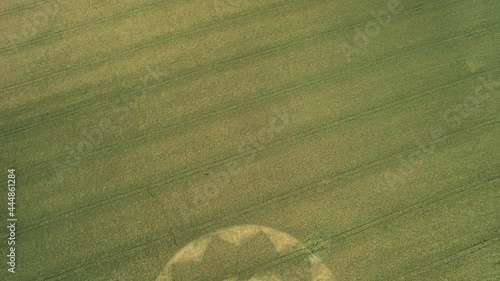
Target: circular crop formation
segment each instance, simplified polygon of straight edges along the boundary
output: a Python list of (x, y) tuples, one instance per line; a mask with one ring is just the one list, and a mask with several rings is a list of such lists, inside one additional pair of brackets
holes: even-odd
[(306, 247), (295, 238), (290, 235), (271, 228), (255, 225), (240, 225), (216, 231), (191, 242), (175, 254), (168, 262), (157, 277), (156, 281), (213, 281), (217, 280), (224, 281), (239, 281), (243, 280), (256, 281), (272, 281), (276, 280), (283, 281), (331, 281), (335, 280), (332, 273), (325, 264)]

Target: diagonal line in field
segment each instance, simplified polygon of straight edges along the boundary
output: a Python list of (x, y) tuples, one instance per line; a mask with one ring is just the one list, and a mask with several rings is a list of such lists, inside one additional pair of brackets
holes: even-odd
[[(393, 220), (405, 214), (415, 212), (422, 209), (427, 206), (438, 203), (443, 200), (455, 195), (480, 187), (490, 182), (499, 180), (500, 178), (498, 175), (487, 179), (479, 180), (439, 194), (416, 203), (373, 220), (333, 236), (325, 240), (329, 242), (337, 241), (341, 241), (372, 228), (388, 220)], [(123, 251), (118, 251), (103, 258), (97, 261), (87, 262), (73, 268), (45, 278), (42, 280), (52, 280), (50, 279), (63, 280), (60, 278), (67, 278), (85, 270), (87, 267), (93, 267), (97, 264), (102, 264), (126, 255), (141, 251), (145, 249), (155, 247), (156, 243), (164, 242), (166, 240), (172, 239), (170, 235), (164, 235), (158, 238), (154, 238), (144, 239), (150, 242), (148, 242), (129, 248)]]
[[(56, 217), (47, 219), (36, 223), (29, 224), (25, 227), (23, 232), (19, 232), (19, 235), (58, 221), (87, 212), (99, 207), (128, 198), (150, 189), (156, 189), (166, 184), (170, 184), (208, 169), (218, 167), (230, 162), (242, 159), (250, 155), (243, 153), (241, 154), (235, 154), (230, 156), (213, 162), (208, 165), (203, 165), (177, 173), (166, 178), (158, 180), (118, 194), (109, 196), (103, 199), (73, 210), (63, 212)], [(335, 127), (341, 124), (346, 124), (353, 120), (357, 120), (355, 116), (361, 116), (364, 118), (391, 108), (419, 98), (422, 98), (435, 93), (434, 91), (456, 83), (456, 81), (435, 88), (426, 90), (417, 95), (404, 99), (404, 102), (400, 99), (386, 105), (379, 106), (357, 114), (337, 120), (333, 120), (326, 124), (306, 129), (296, 133), (285, 139), (279, 139), (268, 144), (269, 149), (285, 143), (290, 143), (309, 136)], [(468, 128), (456, 131), (457, 132), (467, 129)]]
[(425, 265), (421, 266), (402, 274), (395, 277), (387, 280), (391, 281), (394, 280), (398, 280), (406, 276), (411, 275), (417, 276), (421, 274), (431, 268), (462, 258), (496, 244), (500, 242), (500, 233), (496, 233), (496, 235), (488, 238), (479, 242), (474, 243), (474, 244), (464, 248), (448, 256), (439, 259)]
[[(318, 74), (319, 79), (312, 79), (286, 88), (268, 92), (264, 94), (253, 97), (245, 102), (232, 102), (227, 106), (217, 110), (207, 111), (194, 118), (182, 120), (167, 125), (160, 128), (154, 128), (133, 139), (135, 142), (139, 142), (152, 136), (163, 134), (168, 131), (169, 132), (184, 126), (187, 124), (189, 125), (204, 121), (208, 118), (217, 116), (219, 114), (240, 108), (242, 104), (257, 104), (267, 100), (265, 99), (271, 97), (276, 97), (280, 95), (286, 96), (292, 93), (294, 90), (317, 85), (328, 81), (334, 77), (338, 76), (338, 72), (324, 75)], [(351, 71), (355, 71), (359, 69), (367, 68), (380, 63), (396, 59), (400, 56), (404, 56), (417, 51), (421, 51), (421, 48), (414, 48), (402, 52), (398, 52), (394, 55), (362, 64), (349, 70)], [(131, 147), (132, 146), (126, 146), (125, 141), (122, 144), (118, 143), (110, 146), (106, 146), (87, 153), (87, 156), (96, 155), (102, 152), (112, 151), (116, 149)], [(46, 171), (46, 161), (42, 162), (42, 163), (33, 165), (34, 172), (30, 173), (31, 176), (35, 176)], [(435, 42), (428, 44), (424, 49), (435, 46)], [(450, 38), (440, 41), (441, 44), (449, 42)], [(52, 158), (52, 161), (61, 161), (61, 157)], [(477, 74), (482, 74), (489, 70), (488, 69)], [(463, 80), (473, 75), (462, 78)], [(453, 83), (461, 80), (457, 80), (452, 82)], [(34, 122), (31, 126), (35, 126)]]
[[(26, 125), (10, 129), (3, 130), (0, 134), (0, 136), (4, 137), (19, 133), (46, 123), (52, 123), (60, 119), (80, 113), (91, 113), (101, 109), (108, 108), (110, 102), (115, 101), (117, 97), (112, 96), (106, 97), (107, 101), (96, 103), (94, 100), (79, 102), (79, 104), (83, 104), (81, 107), (73, 108), (67, 112), (57, 113), (47, 113), (36, 116), (27, 121)], [(417, 45), (423, 47), (407, 48), (391, 54), (389, 56), (376, 59), (367, 63), (363, 63), (358, 66), (359, 68), (394, 59), (403, 55), (425, 50), (428, 48), (439, 46), (450, 42), (457, 39), (461, 39), (474, 36), (488, 31), (494, 27), (500, 25), (500, 23), (484, 25), (465, 34), (457, 35), (441, 39), (436, 41), (427, 42)], [(203, 71), (196, 70), (187, 73), (181, 74), (164, 81), (133, 91), (131, 93), (137, 93), (141, 91), (151, 89), (163, 85), (168, 85), (176, 81), (188, 78), (194, 79), (196, 75), (200, 75), (204, 74)], [(220, 63), (224, 64), (239, 61), (234, 59), (225, 60)], [(206, 69), (213, 71), (220, 71), (220, 69), (216, 69), (207, 65)], [(90, 106), (90, 109), (82, 110), (79, 108), (85, 108)], [(89, 105), (98, 106), (93, 108)], [(282, 44), (281, 48), (286, 48)]]
[[(200, 72), (203, 73), (203, 70), (211, 70), (217, 66), (225, 65), (231, 62), (237, 62), (240, 60), (274, 52), (281, 49), (286, 49), (303, 42), (311, 41), (313, 39), (320, 38), (333, 33), (353, 29), (362, 25), (371, 20), (371, 18), (368, 18), (357, 23), (338, 28), (336, 28), (318, 33), (306, 35), (307, 36), (293, 38), (292, 40), (280, 45), (257, 49), (246, 54), (211, 62), (200, 66), (190, 67), (194, 70), (188, 71), (180, 71), (175, 75), (164, 81), (145, 87), (138, 89), (143, 90), (150, 88), (183, 78)], [(53, 77), (59, 77), (65, 72), (69, 70), (74, 70), (83, 69), (101, 66), (106, 63), (113, 60), (108, 58), (85, 65), (72, 67), (65, 69), (43, 76), (26, 81), (17, 83), (0, 89), (0, 93), (31, 84), (31, 83), (41, 81)], [(119, 59), (127, 57), (136, 50), (141, 50), (148, 47), (154, 46), (159, 42), (169, 42), (173, 38), (166, 37), (141, 45), (130, 50), (126, 50), (118, 53), (115, 57)], [(405, 9), (404, 11), (409, 12), (417, 11), (423, 7), (431, 4), (423, 4), (421, 5)], [(215, 25), (211, 25), (208, 27), (220, 27), (221, 25), (216, 24)], [(268, 10), (272, 10), (286, 5), (276, 7), (272, 7)], [(189, 32), (181, 32), (180, 35), (189, 34)], [(227, 28), (225, 25), (223, 28)], [(204, 29), (200, 31), (206, 31)]]

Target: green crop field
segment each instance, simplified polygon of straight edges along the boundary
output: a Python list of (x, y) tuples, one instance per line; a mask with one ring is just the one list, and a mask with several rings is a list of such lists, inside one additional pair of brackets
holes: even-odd
[(87, 0), (5, 0), (0, 5), (0, 165), (3, 185), (0, 200), (1, 257), (0, 280), (192, 281), (351, 280), (500, 281), (500, 2), (495, 0), (364, 0), (342, 1), (306, 0)]

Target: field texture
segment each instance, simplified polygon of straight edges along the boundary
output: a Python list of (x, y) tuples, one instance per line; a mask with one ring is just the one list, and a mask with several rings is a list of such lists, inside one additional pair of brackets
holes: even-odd
[[(500, 2), (496, 0), (363, 0), (341, 1), (313, 0), (86, 0), (3, 0), (0, 6), (0, 164), (3, 185), (0, 200), (1, 257), (0, 280), (195, 281), (277, 280), (288, 281), (310, 280), (365, 281), (377, 280), (468, 281), (500, 281)], [(7, 176), (10, 168), (16, 169), (16, 273), (9, 272)]]

